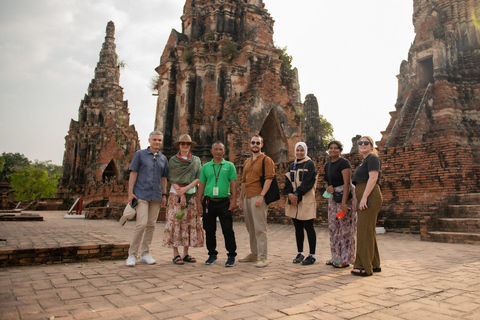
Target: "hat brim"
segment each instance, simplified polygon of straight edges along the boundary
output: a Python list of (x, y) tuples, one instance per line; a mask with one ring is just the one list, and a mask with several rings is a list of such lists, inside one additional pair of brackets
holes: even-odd
[(193, 142), (183, 141), (176, 141), (175, 143), (174, 141), (174, 146), (177, 148), (179, 148), (179, 144), (182, 142), (185, 142), (190, 143), (192, 149), (193, 148), (196, 146), (196, 143), (192, 141)]

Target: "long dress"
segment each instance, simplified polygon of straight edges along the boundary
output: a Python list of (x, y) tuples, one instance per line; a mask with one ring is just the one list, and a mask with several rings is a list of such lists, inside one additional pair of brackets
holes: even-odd
[[(204, 231), (201, 219), (201, 213), (198, 212), (196, 199), (197, 193), (189, 194), (185, 194), (187, 202), (187, 206), (182, 209), (179, 202), (180, 198), (176, 193), (170, 192), (168, 201), (168, 205), (166, 215), (166, 220), (162, 245), (169, 248), (182, 246), (197, 247), (202, 247), (205, 243)], [(182, 185), (188, 185), (200, 176), (201, 162), (199, 158), (190, 154), (184, 159), (178, 154), (169, 159), (169, 182)], [(182, 210), (184, 214), (180, 219), (176, 215)]]

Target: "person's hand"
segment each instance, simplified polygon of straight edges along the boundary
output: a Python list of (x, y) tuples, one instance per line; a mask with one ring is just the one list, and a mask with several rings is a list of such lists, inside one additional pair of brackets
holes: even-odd
[(177, 191), (177, 192), (180, 197), (184, 195), (189, 189), (188, 187), (180, 187)]
[(243, 202), (241, 198), (238, 202), (238, 209), (243, 211)]
[(167, 202), (167, 198), (166, 196), (162, 196), (162, 199), (160, 205), (161, 208), (165, 207)]
[(342, 209), (345, 214), (348, 214), (350, 212), (350, 208), (348, 207), (346, 203), (342, 203), (341, 206)]
[(180, 199), (181, 199), (180, 202), (180, 206), (182, 209), (186, 207), (186, 205), (187, 205), (185, 196), (181, 196)]
[(291, 193), (288, 196), (291, 205), (296, 206), (298, 205), (298, 197)]
[(360, 202), (359, 207), (360, 210), (364, 210), (368, 208), (367, 201), (368, 203), (367, 199), (362, 198)]
[(326, 191), (332, 194), (333, 194), (334, 190), (333, 185), (329, 185), (326, 189)]
[(197, 210), (199, 213), (203, 213), (203, 207), (201, 201), (197, 201)]
[(133, 199), (137, 199), (138, 201), (138, 198), (132, 193), (133, 194), (129, 194), (128, 197), (128, 202), (132, 207), (132, 203)]
[(262, 203), (264, 200), (264, 196), (260, 195), (255, 202), (255, 207), (259, 208), (262, 204)]
[(229, 211), (234, 211), (237, 207), (237, 205), (235, 201), (232, 201), (230, 202)]

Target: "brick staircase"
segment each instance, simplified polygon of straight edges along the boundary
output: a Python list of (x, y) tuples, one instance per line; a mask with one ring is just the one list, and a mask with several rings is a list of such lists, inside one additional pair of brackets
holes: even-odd
[(454, 243), (467, 243), (480, 245), (480, 193), (456, 194), (452, 199), (454, 204), (448, 204), (445, 210), (445, 214), (433, 217), (427, 217), (422, 221), (421, 232), (421, 240), (428, 241)]

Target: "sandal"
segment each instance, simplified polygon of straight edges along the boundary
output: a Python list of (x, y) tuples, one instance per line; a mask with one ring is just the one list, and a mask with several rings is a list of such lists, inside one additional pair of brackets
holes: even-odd
[[(364, 269), (360, 268), (356, 268), (351, 271), (351, 274), (355, 276), (360, 276), (362, 277), (371, 276), (366, 273)], [(358, 271), (355, 271), (356, 270)]]
[(333, 265), (333, 263), (332, 259), (330, 259), (326, 261), (326, 265)]
[(188, 254), (183, 258), (183, 261), (191, 263), (195, 263), (196, 261), (196, 259)]
[(381, 272), (382, 271), (381, 267), (374, 267), (373, 270), (373, 272), (378, 273), (376, 272)]
[(348, 263), (344, 264), (343, 263), (333, 262), (333, 267), (338, 268), (345, 268), (351, 266)]
[(172, 259), (173, 263), (179, 265), (183, 265), (184, 263), (180, 255), (178, 255)]

